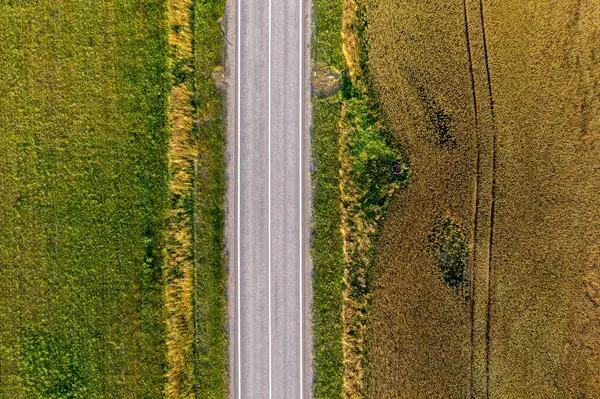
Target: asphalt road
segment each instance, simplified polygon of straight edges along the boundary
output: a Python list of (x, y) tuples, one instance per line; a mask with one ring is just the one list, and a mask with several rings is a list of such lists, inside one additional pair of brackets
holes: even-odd
[(231, 396), (238, 398), (309, 398), (308, 356), (306, 330), (306, 244), (305, 163), (304, 92), (304, 9), (298, 0), (238, 0), (235, 10), (235, 106), (235, 127), (235, 196), (229, 207), (234, 207), (235, 217), (232, 231), (235, 255), (229, 272), (233, 273), (230, 301), (233, 310), (230, 335), (232, 376)]

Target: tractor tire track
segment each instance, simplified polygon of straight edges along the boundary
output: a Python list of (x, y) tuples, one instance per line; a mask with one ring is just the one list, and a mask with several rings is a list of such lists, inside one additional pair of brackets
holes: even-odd
[[(490, 373), (491, 309), (493, 294), (491, 287), (493, 282), (493, 253), (497, 182), (497, 130), (494, 124), (494, 103), (485, 26), (485, 19), (482, 0), (475, 0), (471, 3), (463, 0), (462, 5), (467, 51), (468, 67), (474, 106), (476, 153), (472, 243), (472, 254), (469, 268), (470, 342), (470, 359), (469, 398), (481, 397), (489, 398)], [(479, 319), (477, 314), (480, 310), (483, 317)], [(481, 230), (489, 227), (489, 232)], [(473, 57), (477, 57), (477, 66)], [(475, 378), (483, 378), (479, 382)], [(469, 15), (472, 19), (470, 25)]]
[(475, 272), (475, 267), (478, 218), (480, 181), (479, 177), (480, 173), (480, 144), (478, 116), (478, 109), (472, 58), (470, 33), (469, 32), (469, 24), (467, 12), (467, 0), (463, 0), (462, 5), (465, 32), (465, 40), (468, 63), (468, 69), (470, 78), (475, 128), (476, 154), (476, 168), (474, 196), (475, 204), (473, 211), (473, 231), (471, 248), (473, 252), (469, 266), (469, 289), (470, 323), (470, 362), (469, 395), (470, 399), (474, 397), (474, 361), (475, 353), (474, 349), (475, 319), (475, 292), (474, 288)]
[(489, 57), (487, 45), (487, 39), (483, 6), (483, 1), (479, 0), (480, 21), (481, 27), (483, 46), (483, 53), (485, 65), (485, 73), (487, 81), (489, 108), (491, 118), (493, 139), (492, 148), (492, 168), (491, 172), (492, 178), (491, 206), (490, 217), (489, 244), (488, 275), (487, 296), (486, 335), (486, 398), (490, 398), (490, 345), (491, 339), (490, 335), (491, 325), (491, 307), (493, 300), (492, 284), (493, 282), (493, 256), (494, 234), (495, 215), (497, 188), (497, 178), (496, 174), (497, 168), (497, 149), (498, 145), (497, 130), (494, 124), (495, 116), (493, 94), (489, 64)]

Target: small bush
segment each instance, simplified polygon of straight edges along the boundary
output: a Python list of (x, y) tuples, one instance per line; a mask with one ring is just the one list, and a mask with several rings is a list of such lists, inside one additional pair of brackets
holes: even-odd
[(449, 218), (446, 218), (437, 222), (432, 231), (429, 237), (430, 244), (436, 260), (437, 266), (441, 274), (442, 280), (457, 294), (462, 295), (468, 298), (468, 290), (469, 286), (468, 271), (469, 255), (465, 239), (465, 235), (461, 227)]

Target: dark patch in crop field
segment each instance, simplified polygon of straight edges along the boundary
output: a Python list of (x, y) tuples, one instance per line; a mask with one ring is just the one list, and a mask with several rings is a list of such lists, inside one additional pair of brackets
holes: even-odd
[(450, 218), (444, 218), (436, 223), (429, 237), (431, 248), (434, 255), (437, 267), (445, 284), (457, 295), (461, 295), (468, 299), (469, 295), (469, 282), (468, 275), (469, 255), (464, 232), (462, 228)]
[(418, 86), (417, 90), (425, 112), (426, 124), (434, 143), (437, 145), (447, 147), (454, 147), (456, 144), (456, 138), (452, 132), (452, 118), (448, 112), (433, 98), (428, 94), (423, 86)]

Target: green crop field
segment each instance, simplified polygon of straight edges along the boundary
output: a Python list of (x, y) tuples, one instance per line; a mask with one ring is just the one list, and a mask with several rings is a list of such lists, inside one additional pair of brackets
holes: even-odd
[[(168, 35), (170, 31), (167, 2), (161, 0), (79, 1), (0, 1), (0, 224), (0, 398), (164, 398), (169, 366), (166, 341), (165, 285), (172, 282), (164, 273), (165, 235), (169, 203), (169, 96), (172, 80)], [(198, 210), (195, 244), (211, 256), (196, 270), (202, 292), (192, 299), (203, 333), (196, 333), (193, 374), (209, 397), (224, 397), (226, 376), (222, 226), (223, 146), (220, 98), (210, 79), (213, 66), (219, 63), (222, 38), (217, 20), (224, 10), (221, 1), (210, 5), (200, 3), (195, 28), (195, 47), (205, 55), (212, 50), (211, 56), (184, 60), (197, 69), (194, 90), (204, 102), (189, 118), (216, 118), (217, 122), (196, 133), (203, 141), (197, 152), (207, 154), (197, 166), (198, 172), (212, 178), (196, 188), (205, 201), (187, 206)]]
[(53, 398), (162, 397), (165, 356), (161, 271), (162, 255), (161, 231), (163, 227), (167, 182), (167, 106), (168, 80), (164, 2), (160, 1), (127, 1), (115, 2), (1, 1), (0, 6), (0, 161), (0, 263), (0, 396), (7, 398)]

